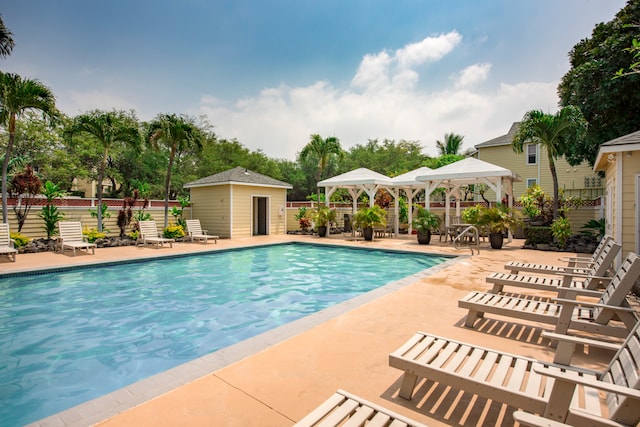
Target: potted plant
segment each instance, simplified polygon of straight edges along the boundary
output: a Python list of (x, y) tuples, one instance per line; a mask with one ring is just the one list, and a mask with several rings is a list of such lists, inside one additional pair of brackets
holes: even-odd
[(373, 231), (374, 227), (386, 227), (386, 211), (376, 204), (375, 206), (363, 208), (357, 211), (353, 218), (354, 226), (362, 229), (364, 239), (367, 241), (373, 240)]
[(495, 207), (483, 207), (478, 215), (477, 226), (484, 227), (489, 231), (489, 238), (490, 244), (493, 249), (501, 249), (503, 245), (504, 232), (515, 228), (520, 225), (520, 221), (516, 216), (516, 211), (503, 204), (498, 203)]
[(336, 211), (332, 209), (325, 205), (326, 206), (319, 206), (318, 208), (307, 211), (309, 218), (314, 224), (314, 226), (318, 233), (319, 237), (326, 237), (328, 228), (331, 222), (335, 221), (336, 217)]
[(418, 243), (421, 244), (429, 244), (431, 239), (431, 231), (436, 228), (439, 227), (441, 220), (440, 216), (422, 207), (418, 207), (416, 214), (412, 221), (412, 228), (416, 231)]

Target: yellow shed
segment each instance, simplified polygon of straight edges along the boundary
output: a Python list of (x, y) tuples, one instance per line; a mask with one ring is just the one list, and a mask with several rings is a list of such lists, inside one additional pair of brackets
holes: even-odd
[(246, 237), (261, 235), (286, 235), (286, 208), (287, 190), (293, 187), (289, 184), (249, 170), (243, 167), (237, 167), (220, 173), (185, 184), (184, 187), (190, 189), (191, 211), (192, 219), (199, 219), (203, 228), (210, 234), (218, 235), (223, 238)]
[(600, 146), (594, 167), (595, 171), (605, 172), (605, 188), (606, 208), (605, 212), (606, 232), (611, 235), (622, 245), (623, 249), (621, 256), (625, 257), (628, 252), (640, 253), (640, 207), (638, 203), (640, 199), (640, 130), (604, 143)]

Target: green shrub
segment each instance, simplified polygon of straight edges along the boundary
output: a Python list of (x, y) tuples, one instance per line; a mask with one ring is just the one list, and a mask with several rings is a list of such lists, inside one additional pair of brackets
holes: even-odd
[(567, 218), (559, 217), (552, 222), (551, 228), (553, 236), (558, 245), (559, 248), (565, 248), (568, 239), (572, 233), (570, 223)]
[(106, 233), (102, 232), (100, 232), (95, 228), (91, 228), (93, 229), (84, 229), (83, 231), (83, 235), (86, 236), (89, 243), (93, 243), (98, 239), (103, 239), (106, 237)]
[(139, 236), (139, 230), (135, 230), (130, 233), (129, 232), (129, 237), (134, 240), (137, 240)]
[(526, 245), (545, 244), (551, 244), (553, 241), (553, 234), (550, 226), (525, 226), (523, 230)]
[(469, 224), (476, 224), (481, 213), (482, 209), (482, 205), (475, 205), (465, 209), (461, 212), (461, 216), (464, 223)]
[(180, 238), (185, 236), (185, 233), (181, 225), (169, 225), (169, 226), (165, 228), (163, 232), (163, 236), (166, 238)]
[(12, 232), (10, 233), (10, 237), (14, 242), (14, 246), (15, 248), (19, 248), (27, 245), (27, 244), (30, 240), (29, 238), (22, 234), (18, 232)]

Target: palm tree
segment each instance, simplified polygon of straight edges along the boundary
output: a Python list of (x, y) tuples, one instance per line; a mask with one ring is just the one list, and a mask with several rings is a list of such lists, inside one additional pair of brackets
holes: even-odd
[(97, 210), (98, 231), (102, 233), (103, 225), (102, 210), (103, 188), (102, 183), (104, 179), (110, 151), (119, 143), (135, 146), (139, 146), (141, 137), (137, 119), (133, 113), (126, 113), (123, 111), (113, 111), (107, 112), (99, 110), (94, 110), (87, 113), (75, 117), (73, 121), (65, 131), (67, 138), (72, 139), (74, 135), (85, 133), (91, 135), (102, 149), (102, 155), (100, 163), (98, 167), (97, 186)]
[(5, 25), (2, 18), (2, 16), (0, 13), (0, 57), (4, 57), (9, 56), (15, 44), (13, 38), (12, 34)]
[(440, 155), (454, 154), (455, 155), (460, 154), (459, 152), (462, 146), (464, 136), (452, 133), (445, 133), (444, 142), (437, 140), (436, 144), (439, 151)]
[(200, 128), (196, 125), (193, 119), (185, 116), (178, 116), (174, 114), (159, 114), (149, 125), (147, 130), (146, 141), (156, 149), (161, 145), (165, 146), (169, 152), (169, 159), (165, 183), (164, 228), (168, 226), (169, 201), (172, 169), (176, 156), (185, 151), (192, 149), (200, 150), (202, 146), (204, 135)]
[(570, 105), (563, 108), (555, 114), (544, 113), (538, 109), (526, 112), (512, 142), (512, 148), (517, 153), (522, 153), (525, 143), (539, 144), (546, 149), (548, 157), (553, 186), (553, 219), (558, 218), (559, 200), (559, 191), (555, 160), (560, 156), (564, 155), (567, 147), (577, 144), (585, 138), (588, 124), (579, 108)]
[(341, 157), (343, 154), (338, 137), (329, 137), (324, 139), (318, 134), (313, 134), (310, 141), (303, 149), (300, 154), (300, 159), (305, 160), (311, 156), (314, 156), (318, 161), (318, 174), (316, 182), (324, 178), (325, 171), (329, 163), (334, 156)]
[(17, 118), (27, 111), (32, 110), (39, 110), (48, 118), (52, 120), (58, 115), (55, 105), (55, 97), (52, 91), (37, 80), (23, 79), (17, 74), (0, 72), (0, 123), (8, 130), (9, 136), (2, 165), (2, 182), (1, 186), (2, 196), (2, 213), (4, 222), (8, 222), (7, 197), (7, 173), (11, 155), (11, 151), (14, 144)]

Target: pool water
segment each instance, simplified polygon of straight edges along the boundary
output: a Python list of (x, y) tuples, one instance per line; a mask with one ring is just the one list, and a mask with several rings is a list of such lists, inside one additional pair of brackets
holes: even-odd
[(218, 350), (443, 262), (449, 258), (399, 252), (301, 244), (283, 244), (104, 266), (71, 269), (49, 273), (0, 277), (0, 426), (16, 426), (35, 421), (204, 355)]

